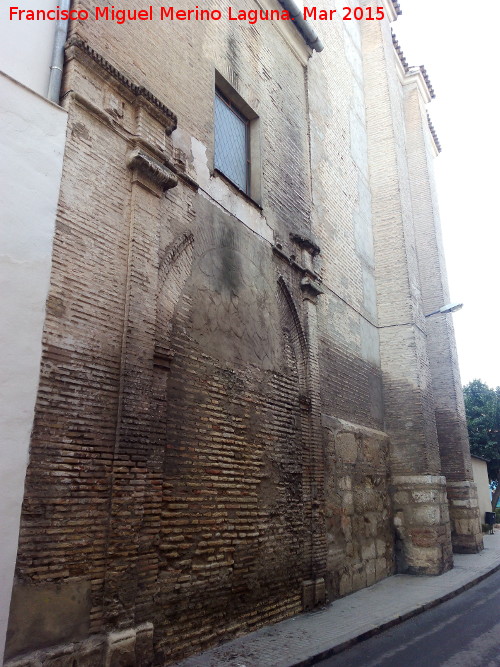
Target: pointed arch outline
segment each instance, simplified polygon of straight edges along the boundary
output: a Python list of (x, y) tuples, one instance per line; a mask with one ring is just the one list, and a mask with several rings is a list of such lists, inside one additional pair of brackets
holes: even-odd
[[(194, 241), (194, 236), (191, 231), (183, 233), (166, 248), (160, 261), (158, 273), (158, 288), (156, 302), (156, 344), (165, 344), (169, 336), (175, 311), (182, 293), (191, 273), (192, 259), (192, 249)], [(171, 274), (174, 274), (170, 283), (166, 290), (166, 284)]]
[(184, 232), (181, 236), (169, 245), (165, 250), (159, 266), (159, 290), (162, 288), (163, 284), (172, 268), (180, 257), (194, 242), (194, 235), (190, 232)]
[(290, 340), (295, 356), (299, 381), (299, 390), (302, 397), (308, 396), (308, 343), (304, 332), (296, 305), (290, 290), (281, 274), (278, 279), (278, 300), (280, 308), (281, 316), (283, 322), (291, 325), (290, 336)]

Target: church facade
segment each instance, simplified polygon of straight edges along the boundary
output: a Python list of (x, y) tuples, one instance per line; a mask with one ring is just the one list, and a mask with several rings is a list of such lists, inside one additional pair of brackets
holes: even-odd
[(78, 10), (89, 12), (89, 20), (70, 21), (60, 100), (67, 113), (67, 131), (44, 328), (41, 368), (26, 478), (6, 646), (6, 665), (166, 665), (220, 642), (348, 594), (397, 572), (439, 575), (452, 567), (452, 551), (474, 553), (483, 547), (450, 314), (427, 316), (449, 302), (432, 165), (440, 146), (426, 110), (434, 92), (424, 67), (409, 67), (390, 27), (401, 11), (396, 0), (359, 2), (350, 20), (341, 14), (305, 17), (290, 0), (254, 2), (253, 11), (280, 17), (231, 20), (228, 0), (207, 0), (202, 9), (221, 18), (153, 16), (151, 20), (93, 20), (91, 0), (78, 0)]

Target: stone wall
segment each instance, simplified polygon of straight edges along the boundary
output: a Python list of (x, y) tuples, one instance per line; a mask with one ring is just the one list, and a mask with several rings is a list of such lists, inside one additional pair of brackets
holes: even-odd
[(390, 479), (388, 468), (388, 439), (385, 433), (361, 427), (323, 415), (323, 422), (326, 438), (327, 477), (325, 496), (325, 506), (327, 545), (327, 592), (330, 600), (373, 584), (394, 572), (394, 539), (392, 525), (392, 510), (389, 491)]

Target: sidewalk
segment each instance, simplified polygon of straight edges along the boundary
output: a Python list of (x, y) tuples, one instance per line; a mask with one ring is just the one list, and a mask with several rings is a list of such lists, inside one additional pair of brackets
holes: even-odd
[(374, 585), (334, 602), (320, 610), (303, 614), (228, 642), (216, 648), (176, 664), (180, 667), (287, 667), (309, 665), (320, 659), (339, 652), (362, 640), (451, 598), (477, 583), (500, 568), (500, 529), (493, 535), (484, 535), (485, 550), (475, 555), (454, 555), (454, 569), (438, 577), (418, 577), (407, 575), (392, 576)]

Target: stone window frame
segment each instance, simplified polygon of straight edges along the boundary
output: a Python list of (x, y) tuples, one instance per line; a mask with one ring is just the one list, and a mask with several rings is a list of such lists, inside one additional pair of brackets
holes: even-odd
[[(260, 129), (260, 117), (228, 81), (216, 70), (215, 74), (214, 97), (214, 121), (213, 144), (213, 172), (220, 175), (241, 193), (250, 199), (260, 207), (261, 203), (261, 152)], [(226, 103), (233, 113), (246, 123), (247, 131), (246, 143), (247, 179), (246, 190), (239, 188), (223, 170), (215, 167), (215, 155), (216, 151), (215, 140), (215, 99), (216, 95)]]

